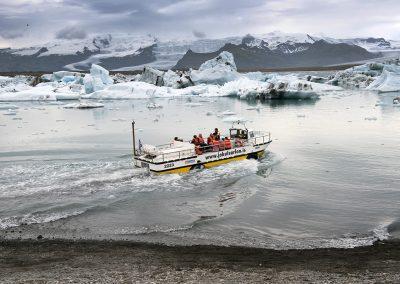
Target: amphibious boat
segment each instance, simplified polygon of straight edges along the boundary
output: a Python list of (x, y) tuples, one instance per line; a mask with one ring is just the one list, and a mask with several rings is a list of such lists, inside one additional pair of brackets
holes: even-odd
[(270, 132), (255, 131), (248, 129), (243, 123), (235, 122), (229, 130), (229, 135), (224, 138), (229, 140), (230, 147), (226, 147), (224, 142), (217, 145), (195, 145), (189, 142), (177, 141), (167, 144), (155, 146), (153, 145), (142, 145), (139, 142), (139, 148), (136, 150), (135, 135), (135, 123), (133, 120), (132, 125), (133, 147), (133, 157), (135, 166), (141, 168), (145, 168), (154, 173), (161, 174), (186, 173), (191, 170), (215, 167), (230, 162), (253, 158), (258, 159), (263, 155), (268, 145), (272, 142)]

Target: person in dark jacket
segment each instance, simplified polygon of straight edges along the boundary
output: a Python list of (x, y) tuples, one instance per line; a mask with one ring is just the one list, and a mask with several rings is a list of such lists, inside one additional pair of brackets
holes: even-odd
[(215, 128), (213, 135), (215, 140), (219, 141), (220, 139), (220, 134), (218, 128)]

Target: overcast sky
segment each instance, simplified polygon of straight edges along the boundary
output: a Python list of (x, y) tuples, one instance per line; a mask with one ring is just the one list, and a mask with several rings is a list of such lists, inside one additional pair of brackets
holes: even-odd
[(136, 34), (152, 34), (158, 37), (210, 38), (223, 36), (265, 33), (277, 30), (288, 32), (298, 32), (344, 38), (358, 36), (384, 37), (394, 39), (400, 39), (400, 0), (236, 0), (30, 0), (0, 0), (0, 47), (38, 44), (56, 38), (84, 38), (96, 33), (126, 32)]

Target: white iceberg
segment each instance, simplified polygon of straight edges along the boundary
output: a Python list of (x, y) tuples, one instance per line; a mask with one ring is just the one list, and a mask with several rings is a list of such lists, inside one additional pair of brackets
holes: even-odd
[(51, 85), (39, 85), (26, 90), (21, 91), (17, 92), (12, 92), (0, 93), (0, 101), (46, 101), (67, 100), (74, 100), (79, 98), (79, 93), (74, 92), (67, 88), (55, 88)]
[(102, 90), (107, 86), (113, 84), (113, 80), (109, 75), (109, 71), (102, 67), (98, 65), (94, 64), (93, 63), (90, 70), (90, 74), (86, 74), (84, 78), (83, 79), (83, 83), (85, 87), (85, 91), (87, 94)]
[(143, 99), (163, 97), (198, 96), (208, 97), (223, 96), (227, 96), (238, 97), (242, 99), (254, 98), (267, 99), (277, 99), (281, 98), (298, 99), (309, 99), (318, 98), (320, 94), (329, 91), (341, 90), (340, 87), (329, 85), (316, 83), (312, 83), (302, 80), (300, 80), (293, 76), (276, 78), (270, 82), (264, 82), (252, 80), (245, 78), (225, 83), (223, 86), (215, 85), (207, 85), (203, 84), (180, 89), (176, 89), (168, 87), (158, 87), (152, 84), (141, 82), (128, 82), (111, 85), (102, 90), (80, 96), (81, 98), (88, 99)]
[(366, 89), (370, 90), (374, 90), (382, 93), (387, 92), (399, 92), (400, 90), (400, 66), (394, 65), (388, 65), (384, 66), (383, 70), (380, 76), (375, 79)]
[(162, 97), (173, 96), (172, 88), (162, 87), (158, 87), (152, 84), (147, 83), (143, 82), (126, 82), (112, 85), (103, 90), (96, 91), (90, 94), (82, 95), (82, 98), (91, 99), (145, 99), (153, 97)]
[(30, 85), (32, 78), (31, 76), (18, 76), (12, 77), (0, 76), (0, 93), (15, 92), (16, 92), (29, 89), (32, 87)]
[(163, 85), (167, 87), (178, 88), (180, 88), (180, 84), (179, 83), (180, 77), (178, 74), (171, 70), (169, 70), (163, 74)]
[(163, 80), (164, 72), (153, 68), (148, 66), (147, 66), (145, 67), (144, 67), (143, 71), (140, 77), (140, 81), (144, 82), (158, 86), (162, 86), (164, 85)]
[(392, 92), (400, 90), (399, 85), (400, 85), (399, 80), (400, 73), (399, 68), (398, 61), (391, 61), (393, 60), (382, 63), (375, 62), (361, 65), (346, 69), (346, 70), (337, 72), (332, 79), (328, 81), (329, 84), (341, 86), (348, 88), (356, 88), (374, 90), (381, 92)]
[(238, 79), (242, 76), (237, 72), (236, 64), (235, 64), (233, 55), (227, 51), (223, 51), (216, 57), (203, 63), (198, 70), (191, 70), (190, 75), (191, 80), (196, 84), (214, 84), (221, 85), (227, 82), (233, 81)]

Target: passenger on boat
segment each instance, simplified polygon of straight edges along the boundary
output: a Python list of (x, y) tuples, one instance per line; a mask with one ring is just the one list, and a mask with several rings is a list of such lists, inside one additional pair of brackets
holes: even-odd
[(212, 142), (212, 151), (219, 151), (220, 147), (219, 145), (219, 141), (214, 139)]
[(214, 139), (218, 140), (219, 142), (220, 138), (220, 134), (218, 128), (215, 128), (214, 133), (213, 132)]
[(195, 147), (195, 151), (197, 155), (201, 155), (203, 152), (203, 151), (200, 145), (196, 145)]
[(203, 137), (201, 133), (199, 133), (198, 136), (199, 144), (204, 147), (204, 146), (208, 146), (207, 145), (205, 142)]
[(226, 136), (224, 140), (225, 148), (226, 149), (231, 149), (232, 147), (230, 139), (227, 137)]
[(207, 143), (208, 145), (212, 145), (213, 143), (212, 142), (214, 139), (212, 132), (207, 139)]
[(219, 149), (220, 151), (225, 150), (225, 146), (224, 139), (222, 139), (218, 141), (219, 145)]
[(198, 145), (200, 145), (199, 140), (197, 136), (198, 135), (194, 135), (192, 141), (191, 139), (191, 143), (197, 146)]

